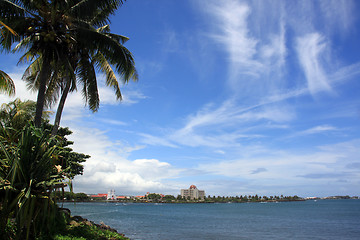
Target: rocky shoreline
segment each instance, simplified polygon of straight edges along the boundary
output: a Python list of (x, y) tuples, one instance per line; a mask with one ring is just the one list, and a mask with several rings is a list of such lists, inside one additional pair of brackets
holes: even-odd
[(69, 231), (72, 235), (76, 234), (76, 237), (84, 237), (89, 240), (89, 232), (90, 230), (93, 234), (92, 238), (100, 240), (130, 240), (122, 233), (120, 233), (115, 229), (109, 226), (102, 222), (99, 224), (96, 223), (80, 216), (71, 216), (71, 209), (63, 208), (58, 209), (63, 213), (66, 219), (67, 225), (67, 232), (63, 233), (67, 236)]

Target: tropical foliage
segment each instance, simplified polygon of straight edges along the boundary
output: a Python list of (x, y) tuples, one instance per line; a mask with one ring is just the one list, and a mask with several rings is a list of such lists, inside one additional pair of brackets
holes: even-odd
[(9, 104), (3, 104), (0, 113), (0, 232), (0, 236), (7, 236), (10, 238), (11, 233), (6, 226), (8, 226), (11, 219), (15, 219), (12, 225), (15, 230), (13, 234), (20, 239), (31, 238), (45, 234), (52, 234), (54, 225), (59, 217), (59, 213), (52, 193), (58, 189), (64, 191), (64, 187), (68, 184), (71, 188), (71, 180), (75, 175), (82, 174), (83, 168), (82, 164), (89, 156), (79, 153), (74, 152), (69, 147), (72, 143), (65, 138), (72, 132), (67, 128), (60, 128), (56, 136), (51, 136), (51, 131), (52, 125), (45, 122), (41, 128), (37, 128), (32, 125), (32, 121), (35, 114), (35, 102), (29, 101), (23, 102), (17, 99)]
[(114, 66), (115, 72), (119, 73), (124, 83), (131, 79), (137, 80), (137, 76), (132, 55), (122, 44), (128, 39), (120, 35), (112, 34), (108, 25), (110, 16), (124, 2), (120, 0), (71, 0), (67, 1), (51, 0), (47, 1), (39, 0), (28, 1), (24, 0), (1, 0), (0, 5), (0, 20), (13, 29), (18, 35), (14, 36), (7, 29), (3, 29), (3, 36), (0, 42), (3, 48), (9, 51), (15, 42), (19, 42), (15, 50), (26, 50), (20, 61), (30, 61), (31, 63), (24, 76), (29, 80), (38, 91), (35, 121), (35, 126), (40, 126), (42, 112), (45, 104), (50, 104), (62, 93), (55, 124), (55, 129), (59, 123), (63, 106), (68, 93), (77, 89), (77, 83), (81, 83), (83, 96), (92, 111), (96, 111), (99, 106), (99, 100), (96, 76), (96, 70), (104, 72), (106, 76), (106, 84), (114, 88), (117, 99), (122, 99), (118, 81), (111, 66)]
[[(18, 99), (1, 107), (0, 112), (0, 237), (12, 239), (48, 239), (53, 237), (54, 227), (64, 215), (59, 211), (55, 202), (57, 189), (63, 189), (67, 184), (71, 186), (71, 179), (76, 175), (83, 173), (82, 163), (90, 156), (75, 152), (69, 147), (72, 143), (65, 137), (72, 133), (69, 129), (59, 127), (62, 113), (68, 93), (81, 89), (85, 102), (93, 112), (98, 110), (100, 102), (96, 73), (104, 73), (106, 85), (114, 89), (117, 101), (122, 99), (119, 83), (125, 83), (138, 78), (133, 57), (130, 51), (122, 45), (129, 39), (123, 36), (111, 33), (109, 25), (109, 17), (123, 4), (123, 0), (30, 0), (0, 0), (0, 50), (8, 52), (23, 52), (19, 62), (30, 63), (23, 76), (30, 89), (37, 91), (37, 102), (28, 101), (22, 102)], [(0, 92), (14, 95), (15, 89), (12, 79), (4, 72), (0, 70)], [(49, 124), (47, 114), (43, 111), (59, 100), (59, 104), (56, 113), (54, 125)], [(104, 235), (96, 235), (96, 238), (104, 238)], [(120, 77), (118, 82), (117, 73)]]
[(4, 71), (0, 70), (0, 92), (5, 93), (10, 96), (15, 94), (15, 86), (13, 81), (8, 74), (7, 75)]
[[(62, 149), (61, 155), (59, 157), (59, 164), (64, 172), (68, 178), (72, 179), (77, 175), (82, 175), (84, 166), (81, 164), (86, 161), (91, 156), (81, 153), (74, 152), (72, 148), (69, 146), (73, 144), (73, 142), (68, 140), (67, 137), (68, 136), (72, 134), (72, 131), (67, 128), (60, 127), (58, 131), (56, 136), (58, 141), (58, 144)], [(49, 130), (53, 129), (53, 125), (46, 123), (43, 125), (45, 129)]]
[[(31, 121), (33, 121), (35, 114), (36, 106), (36, 102), (30, 100), (22, 101), (18, 98), (8, 103), (3, 103), (0, 107), (0, 121), (3, 125), (3, 126), (7, 128), (11, 128), (17, 131), (21, 130), (24, 127)], [(45, 111), (42, 116), (44, 121), (48, 119), (51, 113), (50, 111)]]
[[(2, 225), (0, 229), (4, 229), (4, 221), (13, 216), (16, 220), (17, 236), (28, 239), (30, 234), (37, 234), (46, 228), (46, 232), (51, 232), (51, 218), (56, 215), (56, 206), (50, 197), (50, 193), (55, 189), (64, 187), (64, 178), (62, 170), (57, 167), (61, 150), (56, 143), (56, 139), (51, 136), (49, 131), (43, 131), (30, 125), (22, 131), (19, 141), (16, 143), (9, 143), (5, 140), (0, 142), (1, 157), (0, 174), (0, 181)], [(7, 130), (1, 126), (2, 133)]]
[[(36, 103), (30, 100), (24, 101), (19, 100), (21, 99), (16, 99), (8, 104), (4, 103), (0, 108), (0, 122), (6, 130), (6, 132), (3, 131), (2, 135), (1, 135), (3, 139), (7, 139), (8, 142), (18, 142), (19, 135), (26, 126), (33, 121), (35, 115)], [(57, 133), (56, 140), (57, 138), (57, 143), (62, 149), (62, 153), (60, 157), (60, 164), (65, 172), (66, 171), (68, 177), (72, 178), (83, 173), (83, 166), (81, 163), (85, 162), (90, 156), (80, 153), (75, 152), (69, 147), (74, 142), (68, 141), (67, 137), (73, 133), (67, 128), (63, 128), (61, 127)], [(42, 128), (50, 131), (53, 129), (53, 125), (49, 124), (48, 120), (51, 113), (50, 111), (44, 111), (43, 116), (42, 114), (43, 120)]]

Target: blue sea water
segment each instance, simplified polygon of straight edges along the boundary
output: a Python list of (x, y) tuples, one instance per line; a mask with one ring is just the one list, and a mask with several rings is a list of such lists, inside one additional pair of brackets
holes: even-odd
[(134, 240), (155, 240), (202, 239), (213, 240), (222, 239), (226, 240), (239, 239), (360, 239), (360, 200), (352, 199), (345, 200), (327, 200), (292, 202), (266, 203), (194, 204), (153, 204), (129, 203), (125, 204), (117, 203), (64, 203), (64, 207), (71, 209), (73, 215), (78, 215), (98, 223), (103, 222)]

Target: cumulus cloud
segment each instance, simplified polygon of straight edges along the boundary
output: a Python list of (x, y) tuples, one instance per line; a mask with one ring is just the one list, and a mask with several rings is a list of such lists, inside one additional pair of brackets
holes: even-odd
[(140, 194), (145, 191), (169, 191), (174, 190), (173, 186), (163, 182), (167, 179), (172, 179), (178, 177), (182, 170), (177, 168), (166, 162), (155, 159), (139, 159), (129, 160), (131, 152), (143, 148), (129, 146), (121, 142), (116, 142), (112, 141), (106, 136), (106, 132), (91, 128), (69, 126), (75, 132), (69, 136), (70, 140), (74, 141), (74, 150), (78, 152), (84, 152), (92, 157), (84, 163), (84, 175), (76, 177), (74, 181), (77, 191), (92, 192), (105, 192), (111, 188), (116, 189), (117, 192), (124, 194)]

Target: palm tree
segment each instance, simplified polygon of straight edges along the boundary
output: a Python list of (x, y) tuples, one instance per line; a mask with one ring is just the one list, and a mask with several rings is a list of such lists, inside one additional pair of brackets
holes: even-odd
[[(36, 107), (36, 102), (30, 100), (22, 101), (18, 98), (13, 101), (8, 103), (3, 103), (0, 107), (0, 122), (4, 127), (11, 128), (17, 131), (25, 127), (28, 123), (34, 119)], [(43, 114), (43, 119), (48, 119), (51, 112), (46, 110)]]
[[(54, 0), (47, 1), (43, 0), (0, 0), (0, 20), (12, 28), (19, 36), (12, 36), (6, 28), (0, 43), (8, 52), (14, 42), (20, 42), (14, 50), (26, 50), (25, 54), (20, 60), (32, 61), (31, 70), (36, 65), (38, 70), (34, 78), (38, 91), (35, 121), (35, 126), (40, 126), (42, 113), (46, 100), (46, 94), (51, 88), (55, 92), (61, 89), (65, 100), (59, 102), (64, 103), (68, 92), (76, 89), (76, 79), (83, 83), (83, 95), (92, 110), (97, 110), (99, 101), (97, 91), (96, 77), (94, 65), (99, 69), (104, 69), (112, 65), (121, 76), (123, 81), (136, 80), (137, 76), (133, 56), (122, 44), (125, 38), (121, 36), (109, 33), (108, 27), (97, 29), (109, 23), (109, 15), (113, 14), (118, 7), (123, 4), (123, 0), (70, 0), (66, 1)], [(106, 78), (113, 80), (106, 83), (114, 88), (117, 98), (122, 99), (117, 81), (113, 81), (115, 76), (110, 74)], [(95, 56), (105, 61), (94, 61)], [(60, 105), (59, 109), (61, 117), (62, 108)]]
[[(93, 112), (98, 110), (100, 102), (97, 85), (96, 70), (105, 74), (106, 78), (106, 85), (114, 88), (115, 94), (118, 100), (122, 99), (119, 83), (116, 77), (115, 71), (124, 76), (117, 67), (114, 71), (111, 66), (110, 61), (121, 64), (122, 59), (115, 59), (112, 55), (108, 61), (102, 51), (98, 49), (92, 50), (83, 45), (79, 44), (75, 50), (71, 54), (71, 72), (68, 71), (69, 69), (53, 66), (50, 81), (45, 96), (45, 103), (49, 106), (57, 100), (59, 90), (62, 94), (59, 103), (55, 118), (54, 126), (52, 134), (55, 135), (60, 124), (61, 116), (68, 93), (77, 89), (77, 84), (82, 86), (82, 92), (85, 102)], [(27, 81), (29, 87), (38, 90), (39, 82), (38, 84), (36, 76), (39, 71), (40, 65), (38, 60), (35, 60), (26, 71), (23, 78)], [(105, 35), (110, 41), (116, 41), (120, 46), (128, 40), (126, 37), (110, 33), (110, 29), (108, 25), (103, 26), (103, 27), (96, 29), (97, 33)], [(134, 67), (134, 73), (129, 77), (122, 76), (121, 80), (125, 83), (128, 82), (130, 77), (134, 80), (137, 80), (137, 75)]]

